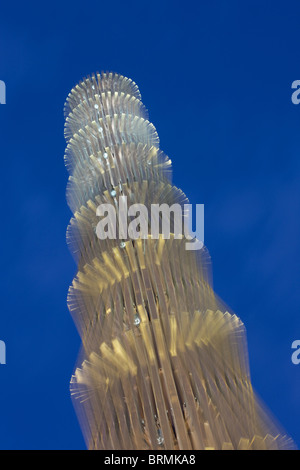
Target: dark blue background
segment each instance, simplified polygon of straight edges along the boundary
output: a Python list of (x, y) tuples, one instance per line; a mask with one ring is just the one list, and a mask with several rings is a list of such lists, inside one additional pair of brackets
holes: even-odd
[(68, 92), (84, 76), (98, 70), (106, 70), (118, 72), (135, 80), (161, 139), (161, 147), (173, 160), (174, 183), (185, 191), (193, 204), (205, 203), (205, 241), (212, 257), (214, 289), (245, 323), (247, 329), (252, 380), (256, 390), (291, 436), (300, 444), (299, 367), (291, 363), (291, 343), (300, 337), (299, 311), (300, 303), (299, 281), (300, 277), (299, 223), (300, 195), (300, 107), (291, 103), (291, 83), (300, 77), (300, 1), (233, 0), (229, 1), (120, 1), (2, 2), (0, 16), (0, 77), (7, 85), (7, 105), (0, 106), (1, 198), (1, 297), (0, 337), (7, 345), (7, 365), (0, 366), (0, 449), (85, 449), (80, 429), (69, 396), (69, 382), (79, 349), (80, 339), (66, 307), (67, 289), (77, 269), (65, 243), (65, 230), (71, 215), (65, 200), (67, 173), (64, 167), (63, 106)]

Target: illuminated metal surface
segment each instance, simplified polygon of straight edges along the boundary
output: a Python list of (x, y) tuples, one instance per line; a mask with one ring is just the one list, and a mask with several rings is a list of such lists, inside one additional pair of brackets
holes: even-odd
[(82, 339), (82, 349), (76, 370), (71, 380), (71, 391), (87, 444), (89, 449), (261, 449), (293, 448), (293, 442), (273, 425), (253, 393), (249, 373), (245, 332), (242, 322), (217, 298), (211, 287), (209, 254), (205, 248), (198, 252), (185, 251), (185, 240), (159, 238), (99, 240), (95, 232), (98, 220), (96, 209), (100, 203), (109, 203), (118, 206), (119, 196), (126, 195), (130, 203), (157, 204), (188, 203), (185, 195), (171, 184), (171, 162), (159, 148), (159, 140), (154, 126), (147, 120), (148, 116), (135, 83), (121, 75), (104, 73), (85, 79), (70, 92), (65, 108), (67, 149), (65, 159), (70, 175), (67, 191), (68, 203), (74, 214), (67, 231), (67, 240), (78, 264), (78, 272), (68, 293), (68, 306)]

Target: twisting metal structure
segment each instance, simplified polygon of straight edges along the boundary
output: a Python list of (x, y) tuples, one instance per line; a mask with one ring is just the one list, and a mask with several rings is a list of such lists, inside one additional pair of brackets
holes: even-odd
[[(252, 389), (249, 372), (244, 324), (214, 295), (210, 280), (210, 262), (207, 250), (186, 251), (184, 239), (164, 239), (161, 232), (158, 238), (136, 239), (122, 238), (99, 240), (95, 231), (98, 223), (97, 206), (107, 202), (118, 208), (120, 196), (126, 196), (131, 204), (142, 203), (148, 207), (155, 203), (187, 203), (185, 195), (170, 183), (170, 161), (159, 148), (158, 135), (148, 116), (136, 84), (129, 79), (113, 73), (101, 73), (85, 79), (70, 92), (65, 106), (67, 146), (65, 160), (70, 176), (67, 188), (67, 201), (74, 214), (67, 231), (67, 240), (78, 264), (78, 272), (69, 290), (68, 306), (82, 340), (82, 349), (76, 370), (71, 380), (71, 392), (89, 449), (185, 449), (283, 449), (293, 447), (292, 441), (275, 427), (267, 416)], [(121, 220), (117, 217), (117, 228)]]

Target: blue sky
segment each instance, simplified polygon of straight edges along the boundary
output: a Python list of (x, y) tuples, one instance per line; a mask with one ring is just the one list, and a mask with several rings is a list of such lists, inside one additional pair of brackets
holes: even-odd
[(69, 395), (69, 382), (80, 346), (80, 339), (66, 307), (67, 289), (77, 269), (65, 242), (65, 230), (71, 215), (65, 200), (67, 173), (64, 167), (63, 104), (70, 89), (84, 76), (96, 71), (115, 71), (131, 78), (139, 85), (142, 97), (160, 137), (161, 147), (173, 161), (173, 182), (187, 194), (192, 204), (205, 203), (205, 241), (212, 258), (214, 289), (242, 320), (247, 330), (252, 383), (267, 406), (300, 446), (300, 409), (299, 405), (300, 367), (291, 363), (291, 343), (300, 338), (300, 248), (300, 107), (291, 102), (291, 83), (300, 78), (299, 29), (300, 5), (298, 1), (189, 1), (183, 2), (166, 0), (113, 2), (92, 1), (88, 2), (5, 2), (1, 5), (0, 28), (0, 79), (6, 82), (8, 104), (0, 106), (1, 224), (1, 288), (0, 339), (6, 342), (8, 364), (0, 366), (0, 449), (81, 449), (85, 447)]

